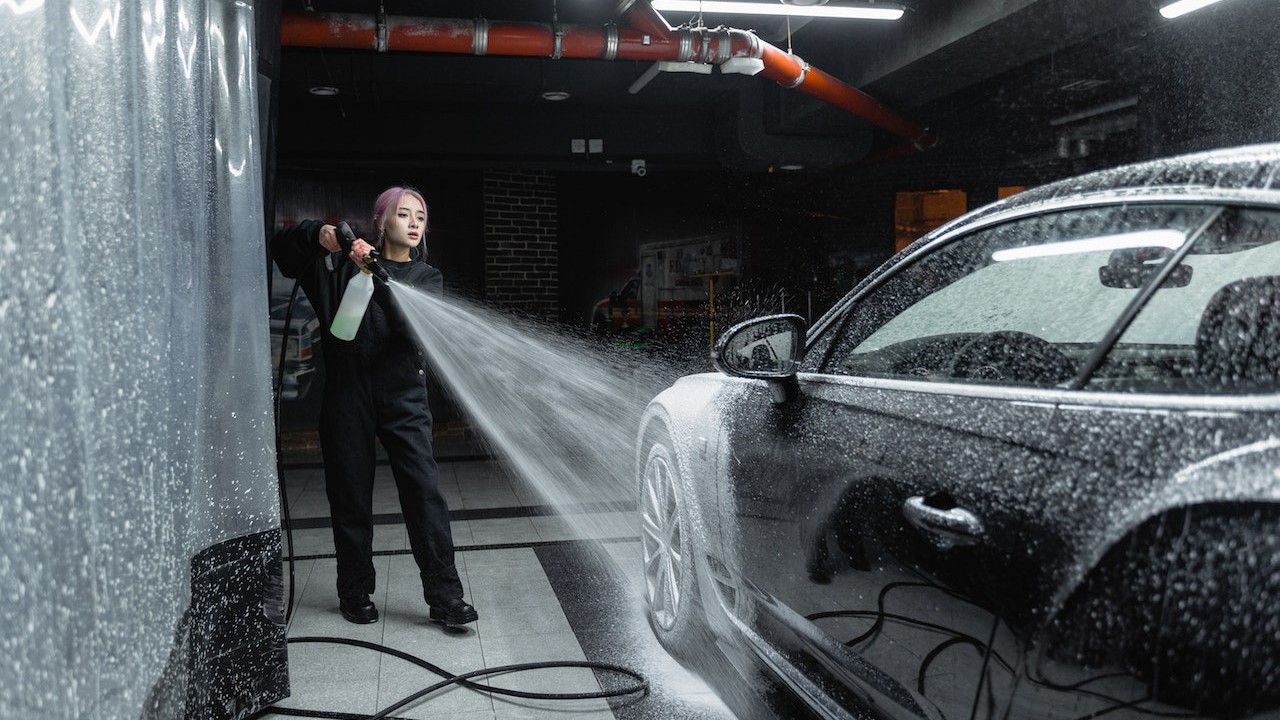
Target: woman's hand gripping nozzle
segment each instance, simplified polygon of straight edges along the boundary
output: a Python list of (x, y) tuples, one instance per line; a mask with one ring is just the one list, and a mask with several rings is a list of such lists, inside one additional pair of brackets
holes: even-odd
[[(374, 249), (369, 252), (364, 261), (364, 267), (370, 271), (374, 277), (385, 285), (391, 280), (388, 271), (378, 263), (381, 257), (380, 251)], [(345, 221), (336, 225), (338, 241), (343, 251), (349, 254), (357, 238), (350, 226)]]

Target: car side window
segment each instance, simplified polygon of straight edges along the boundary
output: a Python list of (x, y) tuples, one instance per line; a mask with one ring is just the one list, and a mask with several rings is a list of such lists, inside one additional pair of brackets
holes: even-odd
[(1227, 207), (1196, 240), (1171, 274), (1175, 281), (1166, 283), (1154, 292), (1087, 382), (1086, 389), (1105, 391), (1186, 393), (1268, 393), (1280, 390), (1280, 212)]
[(1215, 207), (1190, 205), (1114, 205), (1035, 215), (986, 228), (957, 238), (905, 264), (848, 310), (823, 371), (834, 374), (1035, 387), (1062, 386), (1070, 382), (1172, 249), (1180, 247)]

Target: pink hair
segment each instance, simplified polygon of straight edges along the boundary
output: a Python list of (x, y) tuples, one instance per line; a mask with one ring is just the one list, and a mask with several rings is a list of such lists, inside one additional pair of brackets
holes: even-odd
[[(402, 198), (407, 195), (416, 199), (422, 204), (425, 214), (429, 215), (427, 203), (421, 194), (414, 188), (407, 186), (393, 186), (383, 191), (377, 198), (374, 204), (373, 223), (378, 232), (376, 241), (372, 244), (381, 250), (383, 242), (383, 232), (388, 215), (397, 209)], [(426, 229), (425, 222), (423, 235), (425, 241)]]

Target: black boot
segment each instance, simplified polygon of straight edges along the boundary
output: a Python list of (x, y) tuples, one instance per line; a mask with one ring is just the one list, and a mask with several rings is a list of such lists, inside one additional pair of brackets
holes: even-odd
[(475, 608), (460, 598), (453, 598), (437, 606), (429, 606), (429, 612), (430, 620), (449, 626), (459, 626), (478, 620), (478, 614)]
[(376, 622), (379, 617), (376, 607), (367, 594), (349, 597), (340, 598), (340, 609), (343, 616), (347, 621), (358, 624), (367, 624)]

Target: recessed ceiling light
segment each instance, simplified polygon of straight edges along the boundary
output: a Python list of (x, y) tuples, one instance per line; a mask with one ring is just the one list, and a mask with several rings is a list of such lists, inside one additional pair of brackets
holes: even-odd
[(793, 162), (787, 162), (779, 165), (778, 168), (785, 171), (791, 171), (802, 170), (804, 167), (804, 165), (799, 163)]
[(570, 97), (570, 93), (566, 91), (545, 91), (540, 94), (542, 99), (550, 101), (562, 101), (567, 99)]
[(339, 90), (337, 87), (327, 86), (316, 86), (309, 89), (310, 94), (318, 96), (333, 96), (339, 94)]

